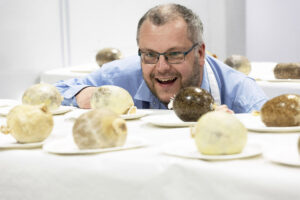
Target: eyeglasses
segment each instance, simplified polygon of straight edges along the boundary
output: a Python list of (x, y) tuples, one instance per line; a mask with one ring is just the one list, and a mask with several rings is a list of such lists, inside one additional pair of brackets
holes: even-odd
[(178, 64), (182, 63), (185, 59), (185, 56), (195, 48), (198, 44), (199, 43), (195, 43), (190, 49), (184, 52), (171, 52), (159, 53), (150, 51), (146, 52), (141, 51), (139, 48), (138, 53), (138, 54), (141, 58), (144, 64), (155, 64), (158, 62), (160, 55), (164, 56), (166, 60), (169, 64)]

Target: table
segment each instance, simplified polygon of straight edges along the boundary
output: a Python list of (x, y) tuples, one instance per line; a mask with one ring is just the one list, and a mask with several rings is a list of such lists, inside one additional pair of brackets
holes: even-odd
[[(13, 199), (32, 200), (69, 199), (76, 200), (103, 199), (107, 200), (116, 199), (140, 200), (145, 199), (165, 200), (200, 199), (257, 200), (263, 200), (300, 199), (299, 187), (300, 183), (300, 168), (275, 164), (266, 159), (264, 155), (246, 159), (222, 161), (208, 161), (175, 157), (163, 154), (161, 150), (163, 145), (176, 141), (190, 140), (190, 128), (164, 128), (151, 125), (142, 119), (125, 121), (128, 127), (128, 136), (142, 138), (148, 141), (149, 145), (143, 148), (105, 153), (84, 155), (58, 155), (45, 152), (41, 149), (15, 150), (0, 150), (0, 169), (1, 173), (0, 180), (0, 199), (8, 200)], [(264, 149), (273, 148), (282, 148), (298, 137), (300, 133), (289, 133), (281, 134), (249, 132), (249, 141), (259, 142)], [(47, 141), (55, 140), (63, 138), (70, 134), (74, 121), (66, 120), (65, 115), (54, 116), (55, 126), (53, 131)], [(165, 111), (151, 110), (154, 114), (169, 113), (173, 111)], [(0, 123), (4, 123), (5, 119), (1, 116)]]
[(74, 78), (79, 78), (85, 76), (90, 73), (98, 69), (99, 67), (97, 64), (93, 63), (88, 63), (90, 64), (83, 65), (73, 66), (61, 68), (57, 68), (43, 72), (40, 77), (40, 82), (48, 83), (53, 84), (61, 80), (66, 80)]
[(282, 94), (290, 93), (294, 93), (300, 95), (300, 80), (291, 80), (285, 80), (275, 79), (274, 75), (273, 70), (277, 63), (273, 62), (252, 62), (251, 65), (252, 68), (250, 73), (249, 76), (253, 78), (257, 81), (257, 83), (263, 90), (268, 97), (271, 98), (278, 96)]
[(259, 81), (257, 81), (257, 83), (263, 90), (268, 97), (271, 98), (284, 94), (291, 94), (291, 93), (300, 95), (300, 82), (273, 82), (261, 80)]

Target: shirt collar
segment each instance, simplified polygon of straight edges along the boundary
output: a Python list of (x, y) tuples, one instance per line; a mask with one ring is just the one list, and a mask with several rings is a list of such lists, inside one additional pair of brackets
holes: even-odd
[(147, 85), (144, 80), (143, 80), (140, 85), (135, 95), (134, 94), (134, 99), (139, 100), (144, 102), (148, 102), (150, 107), (148, 108), (153, 109), (166, 109), (166, 106), (162, 103), (159, 100), (156, 96), (154, 96)]
[(136, 94), (135, 94), (134, 98), (138, 100), (151, 102), (153, 98), (153, 95), (147, 85), (143, 79), (140, 85), (137, 90)]
[(209, 81), (208, 76), (207, 68), (206, 64), (204, 64), (203, 71), (203, 75), (202, 79), (201, 88), (207, 90), (209, 92), (211, 92)]

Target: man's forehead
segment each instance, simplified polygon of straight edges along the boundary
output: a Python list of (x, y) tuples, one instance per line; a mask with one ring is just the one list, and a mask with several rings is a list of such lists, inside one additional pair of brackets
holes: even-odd
[(173, 35), (179, 35), (183, 38), (186, 34), (187, 36), (187, 27), (186, 23), (182, 20), (177, 20), (171, 21), (162, 25), (156, 25), (152, 23), (150, 22), (152, 21), (146, 20), (141, 27), (139, 34), (141, 34), (139, 36), (140, 40), (151, 37), (162, 37), (167, 36), (165, 37), (170, 37)]
[(154, 50), (159, 52), (173, 49), (180, 50), (185, 50), (187, 45), (188, 46), (192, 44), (188, 37), (186, 25), (181, 22), (171, 22), (164, 25), (158, 26), (155, 25), (148, 21), (149, 22), (145, 22), (145, 26), (141, 28), (139, 40), (139, 47), (141, 48), (145, 48), (149, 50)]
[(153, 21), (150, 19), (149, 18), (145, 20), (141, 26), (142, 29), (145, 24), (147, 26), (151, 25), (156, 27), (160, 27), (165, 26), (172, 24), (176, 26), (187, 26), (187, 25), (184, 19), (183, 18), (178, 16), (179, 17), (174, 17), (170, 18), (166, 21), (165, 21), (162, 23), (156, 23), (156, 21)]

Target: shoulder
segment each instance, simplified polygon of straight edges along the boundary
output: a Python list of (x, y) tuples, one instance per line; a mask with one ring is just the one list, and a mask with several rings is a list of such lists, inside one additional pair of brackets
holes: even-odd
[(207, 61), (210, 65), (216, 74), (217, 73), (219, 75), (224, 75), (222, 74), (231, 75), (236, 75), (241, 77), (244, 78), (247, 76), (243, 74), (234, 69), (227, 65), (223, 62), (211, 56), (206, 56), (206, 59)]
[(236, 113), (249, 112), (254, 109), (258, 110), (267, 99), (267, 98), (263, 91), (256, 82), (255, 80), (244, 74), (228, 66), (221, 61), (207, 55), (206, 59), (209, 63), (213, 70), (220, 88), (223, 103), (227, 104), (229, 108), (235, 111)]
[(221, 61), (210, 56), (206, 56), (206, 59), (207, 61), (210, 65), (212, 69), (213, 70), (217, 80), (221, 85), (225, 84), (229, 84), (229, 85), (233, 84), (237, 84), (242, 82), (246, 82), (250, 81), (251, 82), (255, 81), (246, 75), (232, 68)]

